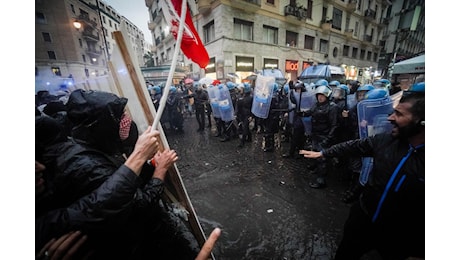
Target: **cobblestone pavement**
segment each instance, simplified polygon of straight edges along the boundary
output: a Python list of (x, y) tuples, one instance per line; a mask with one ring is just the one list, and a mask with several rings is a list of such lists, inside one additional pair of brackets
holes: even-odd
[(215, 128), (206, 128), (203, 133), (196, 132), (198, 125), (194, 116), (189, 116), (184, 119), (184, 133), (180, 134), (164, 130), (170, 147), (178, 152), (179, 158), (177, 165), (190, 199), (206, 235), (210, 233), (214, 227), (220, 227), (223, 232), (213, 251), (215, 259), (332, 259), (342, 235), (343, 226), (348, 214), (349, 206), (339, 200), (347, 187), (347, 182), (341, 181), (340, 175), (335, 168), (328, 173), (328, 188), (317, 190), (308, 187), (311, 174), (307, 168), (309, 160), (304, 158), (296, 159), (282, 158), (282, 153), (288, 148), (288, 143), (281, 143), (276, 137), (276, 150), (272, 153), (263, 153), (262, 135), (253, 133), (253, 140), (242, 148), (237, 148), (238, 138), (223, 143), (214, 134)]

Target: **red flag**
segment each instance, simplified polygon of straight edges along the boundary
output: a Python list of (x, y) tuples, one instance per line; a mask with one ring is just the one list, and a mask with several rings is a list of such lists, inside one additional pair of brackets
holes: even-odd
[[(186, 56), (193, 61), (198, 64), (201, 68), (205, 68), (209, 62), (209, 56), (193, 24), (192, 19), (187, 6), (185, 22), (182, 39), (181, 45), (181, 49), (185, 56)], [(160, 2), (165, 18), (175, 39), (177, 40), (179, 26), (180, 24), (180, 16), (181, 12), (182, 0), (165, 0)]]

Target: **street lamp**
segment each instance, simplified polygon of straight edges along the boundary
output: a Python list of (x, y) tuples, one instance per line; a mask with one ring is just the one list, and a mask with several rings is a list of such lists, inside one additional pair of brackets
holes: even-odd
[(77, 20), (73, 22), (73, 26), (78, 30), (82, 27), (82, 24)]

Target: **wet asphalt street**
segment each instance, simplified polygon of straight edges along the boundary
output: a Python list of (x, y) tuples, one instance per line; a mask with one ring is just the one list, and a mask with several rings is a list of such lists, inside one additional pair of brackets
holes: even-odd
[(349, 206), (341, 201), (342, 194), (347, 188), (349, 182), (341, 180), (338, 169), (332, 169), (328, 176), (328, 187), (320, 190), (312, 189), (307, 185), (312, 175), (307, 168), (309, 162), (306, 158), (295, 159), (285, 158), (281, 156), (288, 148), (289, 143), (282, 143), (275, 137), (276, 150), (272, 153), (263, 153), (262, 134), (253, 133), (253, 140), (242, 148), (236, 148), (240, 140), (236, 139), (221, 143), (218, 137), (214, 137), (215, 125), (201, 133), (196, 132), (198, 125), (193, 114), (184, 118), (184, 134), (170, 132), (163, 126), (170, 147), (176, 150), (179, 156), (177, 165), (186, 189), (206, 236), (216, 227), (220, 227), (223, 232), (213, 251), (215, 258), (221, 260), (230, 259), (234, 260), (247, 259), (332, 259), (342, 235), (343, 226), (348, 214)]

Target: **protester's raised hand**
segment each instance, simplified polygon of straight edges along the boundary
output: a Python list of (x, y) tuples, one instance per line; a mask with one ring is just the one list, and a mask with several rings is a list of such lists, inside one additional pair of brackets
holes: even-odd
[(163, 152), (159, 151), (155, 154), (154, 158), (155, 164), (155, 169), (153, 177), (158, 178), (164, 180), (167, 171), (178, 159), (177, 153), (173, 150), (164, 150)]
[(221, 234), (221, 229), (219, 228), (215, 228), (211, 233), (206, 241), (203, 246), (201, 250), (195, 260), (206, 260), (210, 258), (212, 250), (216, 242), (220, 236)]

